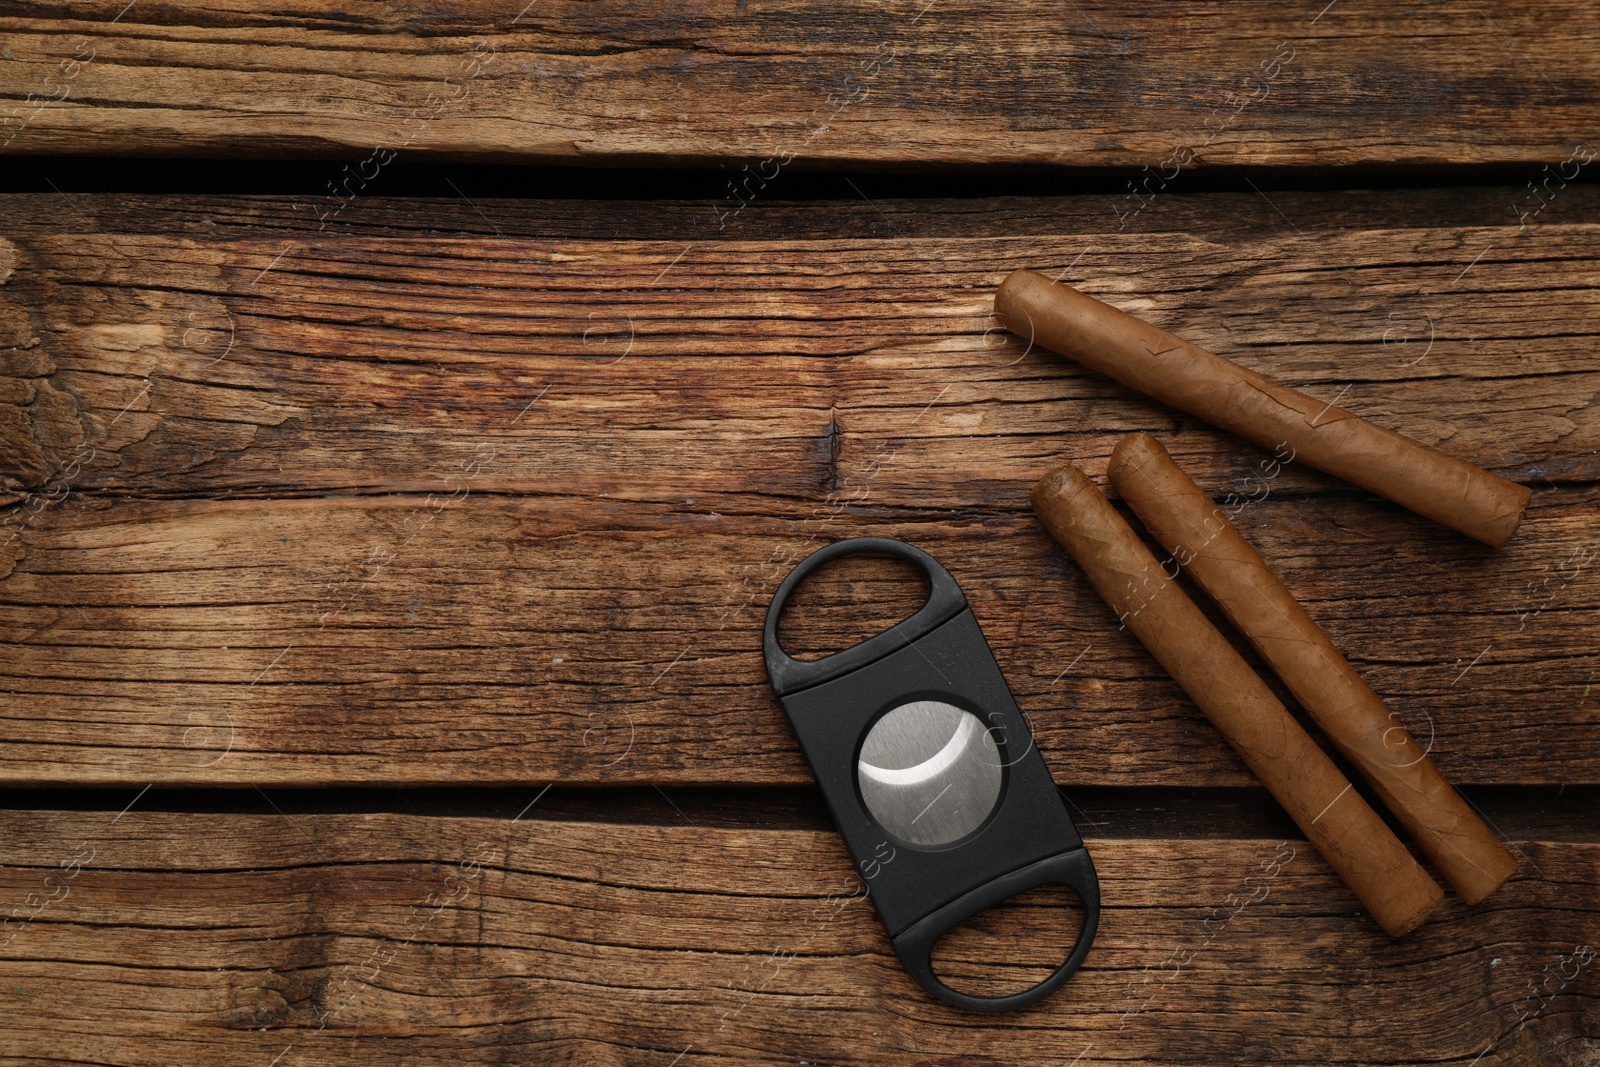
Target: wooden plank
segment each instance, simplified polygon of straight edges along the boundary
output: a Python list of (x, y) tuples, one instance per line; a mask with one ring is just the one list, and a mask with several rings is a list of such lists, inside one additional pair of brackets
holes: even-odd
[(336, 197), (372, 182), (396, 152), (447, 159), (621, 164), (711, 162), (751, 165), (750, 179), (733, 173), (741, 199), (761, 195), (788, 167), (942, 165), (1097, 166), (1556, 163), (1593, 158), (1594, 100), (1600, 88), (1600, 27), (1594, 3), (1407, 9), (1372, 1), (1192, 5), (1179, 16), (1110, 3), (991, 5), (968, 0), (853, 8), (796, 0), (750, 9), (741, 0), (692, 10), (661, 3), (471, 5), (459, 2), (353, 16), (329, 0), (294, 0), (265, 12), (240, 0), (181, 6), (99, 1), (6, 16), (6, 152), (127, 155), (325, 156), (355, 161), (331, 182)]
[[(1049, 266), (1138, 314), (1277, 376), (1383, 421), (1525, 481), (1593, 479), (1595, 355), (1572, 339), (1589, 336), (1600, 268), (1592, 225), (1296, 235), (1233, 245), (1168, 233), (1010, 239), (688, 244), (421, 239), (194, 242), (157, 236), (71, 236), (20, 241), (19, 274), (5, 290), (20, 379), (47, 378), (51, 396), (68, 393), (85, 430), (36, 397), (18, 489), (63, 463), (52, 433), (118, 455), (92, 459), (73, 483), (86, 490), (204, 493), (295, 490), (402, 491), (434, 487), (482, 442), (507, 444), (473, 479), (477, 491), (511, 491), (536, 473), (542, 490), (592, 494), (599, 475), (613, 494), (650, 499), (674, 458), (660, 443), (694, 431), (695, 449), (670, 484), (726, 493), (800, 493), (847, 472), (849, 443), (922, 438), (917, 467), (939, 477), (947, 507), (987, 502), (999, 469), (1059, 454), (1057, 436), (1090, 420), (1096, 432), (1152, 428), (1149, 404), (1128, 405), (1126, 390), (1004, 334), (990, 315), (996, 281), (1018, 265)], [(905, 506), (926, 500), (927, 481), (876, 489)], [(537, 458), (505, 454), (519, 434), (534, 435)], [(649, 468), (630, 467), (652, 439), (658, 453)], [(777, 464), (804, 440), (806, 463)]]
[[(7, 727), (0, 751), (5, 779), (20, 782), (522, 783), (530, 780), (800, 783), (810, 778), (766, 685), (756, 637), (765, 603), (789, 562), (839, 533), (900, 535), (932, 551), (958, 575), (1060, 781), (1083, 784), (1249, 784), (1244, 768), (1029, 519), (1013, 515), (964, 521), (844, 519), (832, 527), (782, 521), (711, 523), (664, 508), (491, 497), (448, 509), (406, 496), (379, 502), (241, 502), (120, 505), (82, 515), (64, 506), (50, 531), (29, 531), (27, 555), (5, 584)], [(1536, 512), (1522, 543), (1489, 557), (1449, 545), (1411, 519), (1395, 515), (1341, 533), (1351, 505), (1306, 500), (1258, 508), (1247, 528), (1380, 691), (1458, 783), (1595, 782), (1592, 639), (1600, 588), (1574, 548), (1593, 542), (1593, 494), (1549, 520)], [(796, 647), (845, 646), (837, 621), (879, 598), (883, 583), (853, 577), (824, 590), (797, 623)]]
[[(1599, 910), (1600, 845), (1521, 840), (1525, 870), (1485, 905), (1469, 910), (1454, 901), (1405, 941), (1387, 940), (1304, 841), (1107, 839), (1093, 843), (1105, 904), (1098, 941), (1083, 970), (1065, 988), (1025, 1013), (994, 1017), (965, 1014), (928, 999), (898, 967), (836, 835), (827, 831), (542, 821), (537, 808), (521, 821), (388, 815), (252, 816), (138, 811), (117, 816), (112, 812), (10, 812), (0, 894), (17, 905), (0, 954), (7, 1058), (129, 1064), (331, 1063), (580, 1062), (616, 1064), (821, 1062), (846, 1064), (1323, 1062), (1408, 1064), (1569, 1062), (1600, 1038), (1593, 942)], [(964, 938), (943, 953), (947, 975), (1017, 985), (1065, 939), (1063, 911), (1033, 899), (1005, 911), (990, 940)]]
[[(800, 784), (810, 779), (765, 684), (754, 635), (770, 593), (795, 560), (837, 536), (884, 533), (918, 542), (946, 561), (963, 583), (1061, 781), (1085, 784), (1246, 785), (1246, 772), (1056, 551), (1027, 512), (1026, 489), (1048, 464), (1073, 458), (1099, 474), (1118, 433), (1151, 429), (1214, 492), (1259, 495), (1238, 520), (1454, 779), (1463, 783), (1596, 782), (1593, 639), (1600, 592), (1593, 528), (1597, 447), (1594, 227), (1512, 229), (1361, 231), (1223, 245), (1178, 235), (684, 245), (366, 238), (289, 243), (94, 235), (19, 240), (16, 277), (3, 289), (14, 341), (5, 444), (13, 477), (3, 601), (8, 726), (0, 751), (5, 781), (76, 784), (613, 781)], [(1485, 552), (1405, 512), (1294, 466), (1264, 485), (1252, 449), (988, 328), (991, 287), (1014, 266), (1075, 262), (1070, 277), (1166, 327), (1536, 487), (1528, 525), (1505, 552)], [(888, 591), (867, 572), (824, 588), (794, 637), (804, 647), (841, 646), (837, 619)]]

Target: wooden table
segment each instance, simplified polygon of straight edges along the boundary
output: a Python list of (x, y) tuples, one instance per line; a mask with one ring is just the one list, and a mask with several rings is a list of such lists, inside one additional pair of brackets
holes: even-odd
[[(1600, 629), (1600, 190), (1600, 4), (1109, 4), (566, 3), (214, 5), (92, 2), (0, 9), (6, 195), (0, 196), (3, 730), (0, 734), (0, 1064), (851, 1064), (1176, 1063), (1591, 1064), (1600, 1062), (1600, 717), (1595, 690)], [(979, 1017), (931, 1001), (896, 963), (762, 672), (758, 627), (777, 582), (814, 547), (866, 533), (904, 538), (940, 557), (961, 582), (1100, 867), (1106, 911), (1089, 963), (1064, 989), (1025, 1013)], [(1515, 879), (1480, 906), (1448, 905), (1412, 937), (1389, 940), (1031, 517), (1027, 489), (1051, 465), (1071, 460), (1099, 479), (1119, 435), (1150, 430), (1211, 493), (1252, 493), (1238, 525), (1520, 857)], [(1263, 452), (1000, 331), (990, 313), (995, 285), (1017, 267), (1042, 269), (1210, 349), (1533, 487), (1524, 528), (1498, 553), (1299, 464), (1252, 485)], [(1050, 898), (1030, 895), (961, 934), (942, 960), (979, 989), (1028, 985), (1070, 934)], [(839, 648), (912, 610), (917, 593), (890, 567), (863, 561), (818, 578), (785, 634), (793, 649)]]

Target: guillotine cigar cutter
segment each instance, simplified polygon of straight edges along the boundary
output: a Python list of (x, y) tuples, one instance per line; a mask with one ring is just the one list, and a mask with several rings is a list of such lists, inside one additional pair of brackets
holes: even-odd
[[(929, 993), (953, 1005), (973, 1011), (1006, 1011), (1030, 1005), (1062, 985), (1082, 964), (1098, 927), (1099, 891), (1095, 869), (958, 583), (931, 555), (895, 539), (868, 537), (834, 542), (800, 562), (777, 590), (765, 620), (764, 649), (767, 671), (903, 966)], [(947, 931), (992, 905), (1044, 883), (1072, 888), (1083, 902), (1083, 922), (1077, 942), (1062, 965), (1037, 986), (1006, 996), (978, 997), (949, 988), (932, 970), (933, 945)], [(778, 645), (778, 620), (791, 594), (804, 578), (829, 561), (862, 552), (895, 555), (917, 564), (929, 579), (929, 599), (912, 617), (850, 648), (813, 661), (795, 660)]]

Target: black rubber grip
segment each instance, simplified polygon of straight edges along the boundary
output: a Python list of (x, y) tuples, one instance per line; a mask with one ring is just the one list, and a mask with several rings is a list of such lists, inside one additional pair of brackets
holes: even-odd
[[(764, 631), (764, 652), (768, 674), (776, 694), (780, 697), (829, 681), (901, 649), (966, 609), (967, 600), (953, 577), (930, 555), (898, 540), (878, 537), (864, 537), (837, 541), (819, 549), (796, 566), (779, 587), (767, 612)], [(777, 636), (778, 620), (792, 592), (803, 579), (825, 563), (847, 555), (879, 553), (901, 557), (919, 565), (930, 581), (928, 601), (911, 617), (885, 631), (850, 648), (814, 661), (795, 660), (780, 647)]]
[[(974, 1011), (995, 1012), (1014, 1010), (1032, 1004), (1061, 986), (1081, 965), (1096, 935), (1100, 905), (1098, 879), (1088, 850), (1081, 848), (1040, 860), (984, 884), (922, 918), (890, 941), (903, 966), (928, 992), (952, 1005)], [(1064, 963), (1043, 982), (1019, 993), (998, 997), (979, 997), (957, 991), (942, 983), (932, 969), (931, 952), (938, 939), (956, 925), (987, 908), (1021, 892), (1045, 884), (1066, 884), (1078, 894), (1083, 904), (1083, 923), (1077, 942)]]

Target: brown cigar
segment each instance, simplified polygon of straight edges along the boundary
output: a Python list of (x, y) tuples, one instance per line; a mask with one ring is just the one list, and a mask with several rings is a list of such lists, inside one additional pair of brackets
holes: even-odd
[(1139, 538), (1082, 471), (1066, 465), (1048, 473), (1031, 492), (1034, 509), (1049, 530), (1081, 566), (1103, 598), (1209, 718), (1388, 933), (1397, 937), (1415, 929), (1442, 900), (1442, 891), (1246, 663), (1185, 594), (1166, 576)]
[(1149, 434), (1125, 436), (1113, 451), (1109, 474), (1112, 484), (1171, 555), (1173, 563), (1187, 570), (1280, 677), (1339, 750), (1350, 760), (1405, 826), (1434, 865), (1469, 904), (1482, 900), (1514, 873), (1516, 861), (1491, 830), (1440, 774), (1426, 753), (1340, 653), (1228, 519)]
[(1289, 449), (1304, 463), (1367, 489), (1495, 547), (1504, 546), (1518, 526), (1531, 491), (1466, 462), (1284, 386), (1032, 271), (1017, 270), (1007, 277), (995, 296), (996, 313), (1008, 329), (1166, 403), (1271, 449)]

